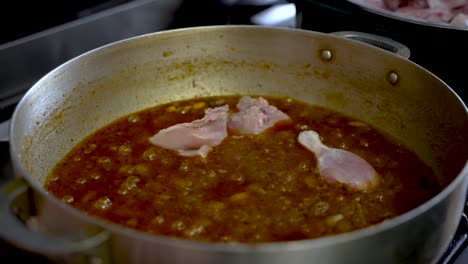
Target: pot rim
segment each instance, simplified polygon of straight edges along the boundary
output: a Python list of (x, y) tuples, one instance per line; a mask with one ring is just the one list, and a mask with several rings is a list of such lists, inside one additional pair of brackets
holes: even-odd
[[(13, 164), (18, 170), (16, 174), (23, 175), (28, 184), (45, 199), (47, 199), (72, 215), (91, 224), (101, 227), (116, 234), (135, 237), (146, 242), (164, 244), (193, 249), (231, 253), (266, 252), (291, 251), (324, 247), (334, 244), (338, 244), (361, 239), (392, 229), (424, 213), (445, 199), (459, 185), (468, 177), (468, 160), (455, 179), (435, 196), (423, 204), (401, 215), (377, 224), (350, 232), (328, 236), (302, 240), (260, 243), (256, 244), (209, 242), (156, 235), (130, 228), (91, 216), (74, 207), (68, 205), (53, 195), (47, 192), (41, 184), (33, 179), (27, 172), (21, 159), (16, 145), (12, 143), (10, 137), (10, 153)], [(99, 53), (145, 38), (166, 38), (175, 37), (196, 32), (235, 30), (262, 30), (282, 32), (288, 34), (322, 35), (332, 38), (340, 38), (329, 34), (301, 29), (264, 26), (240, 25), (219, 25), (215, 26), (202, 26), (168, 30), (140, 35), (111, 43), (86, 52), (60, 65), (48, 73), (35, 83), (26, 93), (16, 107), (12, 116), (10, 128), (10, 135), (14, 135), (19, 110), (24, 105), (35, 89), (55, 75), (60, 70), (69, 64), (78, 62), (84, 57), (99, 55)], [(468, 109), (460, 98), (448, 85), (441, 81), (458, 99), (468, 114)], [(363, 48), (372, 48), (379, 52), (384, 52), (389, 55), (398, 56), (371, 46), (362, 44)], [(418, 65), (405, 59), (399, 58), (418, 67)], [(438, 77), (430, 73), (434, 77)]]

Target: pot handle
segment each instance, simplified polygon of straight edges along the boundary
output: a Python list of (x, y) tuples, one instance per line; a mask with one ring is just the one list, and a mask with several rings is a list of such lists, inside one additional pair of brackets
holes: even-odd
[(53, 236), (49, 234), (42, 234), (29, 229), (20, 219), (17, 214), (13, 210), (15, 201), (29, 198), (28, 194), (29, 186), (23, 179), (18, 178), (10, 182), (4, 184), (0, 186), (0, 237), (12, 244), (22, 249), (39, 254), (59, 258), (74, 256), (91, 252), (107, 241), (110, 237), (110, 232), (105, 230), (87, 230), (92, 236), (78, 240), (73, 240), (69, 238)]
[(336, 32), (329, 33), (332, 35), (338, 36), (372, 45), (394, 53), (406, 59), (409, 59), (411, 53), (408, 47), (398, 42), (388, 38), (372, 34), (362, 32), (352, 31), (340, 31)]
[(10, 120), (3, 121), (5, 122), (0, 123), (0, 142), (8, 142), (9, 140), (9, 136)]

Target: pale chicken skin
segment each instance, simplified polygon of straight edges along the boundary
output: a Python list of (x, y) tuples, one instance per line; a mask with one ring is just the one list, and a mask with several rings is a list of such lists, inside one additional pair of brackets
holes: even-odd
[(229, 128), (239, 131), (246, 134), (259, 134), (276, 124), (277, 122), (289, 120), (289, 116), (279, 110), (274, 106), (268, 104), (267, 100), (261, 97), (254, 99), (248, 96), (244, 96), (239, 101), (237, 105), (239, 112), (230, 115), (228, 123)]
[(227, 105), (211, 109), (206, 109), (204, 118), (187, 123), (178, 124), (165, 129), (163, 129), (149, 139), (152, 144), (169, 149), (178, 151), (180, 155), (187, 156), (194, 156), (199, 155), (202, 157), (206, 157), (211, 147), (219, 145), (227, 136), (227, 120), (229, 107)]

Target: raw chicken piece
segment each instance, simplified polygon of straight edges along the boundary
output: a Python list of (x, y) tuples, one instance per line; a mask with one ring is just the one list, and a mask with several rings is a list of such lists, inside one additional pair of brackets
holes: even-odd
[(386, 8), (384, 3), (383, 0), (363, 0), (364, 2), (375, 6), (383, 9)]
[(379, 184), (379, 176), (372, 166), (359, 156), (351, 152), (345, 150), (326, 147), (321, 141), (317, 132), (311, 130), (301, 132), (298, 137), (298, 141), (305, 147), (316, 154), (318, 168), (321, 175), (328, 183), (332, 184), (337, 182), (346, 185), (350, 188), (355, 190), (364, 191), (371, 189)]
[(178, 153), (183, 156), (194, 156), (198, 155), (204, 158), (206, 158), (208, 154), (211, 149), (212, 148), (206, 145), (202, 145), (199, 149), (189, 150), (178, 150)]
[(401, 7), (396, 10), (395, 9), (395, 13), (400, 14), (405, 16), (414, 18), (419, 19), (424, 19), (430, 15), (431, 11), (432, 10), (425, 8), (427, 9), (418, 8), (410, 6), (403, 6), (405, 7)]
[(290, 120), (290, 117), (275, 107), (268, 104), (267, 100), (261, 97), (254, 99), (248, 96), (243, 96), (239, 101), (237, 105), (239, 112), (230, 115), (228, 123), (229, 128), (240, 131), (241, 133), (250, 134), (259, 134), (276, 124), (277, 122), (282, 121)]
[[(411, 6), (411, 7), (420, 8), (429, 8), (428, 1), (432, 1), (430, 0), (380, 0), (383, 1), (383, 6), (390, 10), (394, 11), (400, 7)], [(376, 6), (380, 6), (382, 5), (378, 5)]]
[[(403, 5), (400, 0), (383, 0), (384, 6), (390, 10), (394, 11), (394, 10), (398, 9), (401, 5)], [(407, 2), (406, 0), (405, 2)]]
[[(391, 10), (395, 10), (400, 7), (409, 6), (417, 8), (443, 9), (450, 9), (462, 6), (468, 2), (465, 0), (380, 0), (384, 2), (384, 6)], [(378, 5), (377, 3), (373, 5)]]
[(450, 24), (463, 26), (468, 27), (468, 16), (467, 14), (459, 13), (450, 21)]
[(428, 0), (409, 0), (408, 3), (408, 5), (416, 8), (427, 8), (429, 7)]
[(448, 10), (444, 9), (432, 9), (428, 16), (424, 18), (427, 20), (437, 22), (443, 22), (447, 23), (451, 20), (454, 15)]
[(201, 119), (192, 121), (191, 123), (181, 123), (159, 131), (158, 133), (149, 138), (150, 142), (155, 145), (168, 149), (175, 150), (181, 155), (186, 156), (194, 156), (199, 155), (204, 158), (205, 158), (211, 148), (220, 144), (227, 135), (227, 123), (229, 106), (225, 105), (220, 107), (205, 110), (205, 116)]
[(438, 8), (445, 9), (450, 9), (465, 5), (468, 2), (465, 0), (427, 0), (429, 8), (433, 8), (438, 9)]

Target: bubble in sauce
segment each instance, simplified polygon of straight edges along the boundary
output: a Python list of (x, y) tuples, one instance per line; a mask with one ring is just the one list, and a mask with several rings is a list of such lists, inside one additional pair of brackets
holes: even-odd
[(120, 186), (117, 192), (122, 195), (124, 195), (128, 193), (131, 190), (135, 188), (137, 188), (137, 183), (141, 181), (140, 180), (138, 177), (132, 175), (132, 176), (127, 177), (124, 181)]
[(130, 146), (126, 145), (123, 145), (118, 148), (118, 152), (122, 155), (127, 155), (131, 153), (132, 149)]
[(102, 210), (106, 210), (112, 207), (112, 201), (107, 197), (102, 197), (95, 201), (93, 205), (95, 209)]
[(88, 146), (84, 151), (85, 154), (89, 154), (94, 151), (97, 147), (97, 145), (95, 144), (89, 144)]
[(109, 171), (112, 167), (112, 162), (111, 158), (110, 158), (106, 156), (102, 156), (104, 157), (100, 157), (97, 159), (97, 163), (103, 167), (106, 171)]
[(183, 221), (179, 220), (174, 221), (171, 225), (171, 228), (175, 230), (181, 231), (185, 229), (186, 225)]
[(62, 201), (63, 201), (70, 204), (73, 203), (74, 199), (71, 195), (66, 195), (62, 197)]
[(94, 180), (99, 180), (101, 177), (102, 176), (98, 173), (94, 173), (90, 175), (90, 178)]
[(143, 153), (142, 155), (143, 159), (150, 161), (151, 161), (155, 160), (157, 156), (156, 151), (153, 147), (149, 147), (151, 148), (146, 149)]
[(140, 117), (137, 115), (130, 115), (127, 120), (128, 120), (129, 123), (138, 123), (140, 121)]
[(165, 220), (163, 216), (159, 215), (155, 217), (151, 220), (152, 225), (153, 224), (163, 224)]
[(88, 181), (87, 180), (86, 178), (78, 178), (76, 181), (76, 183), (80, 184), (84, 184)]
[(314, 215), (318, 216), (323, 215), (328, 211), (330, 206), (329, 205), (327, 202), (324, 201), (320, 201), (316, 203), (313, 208), (314, 214)]

